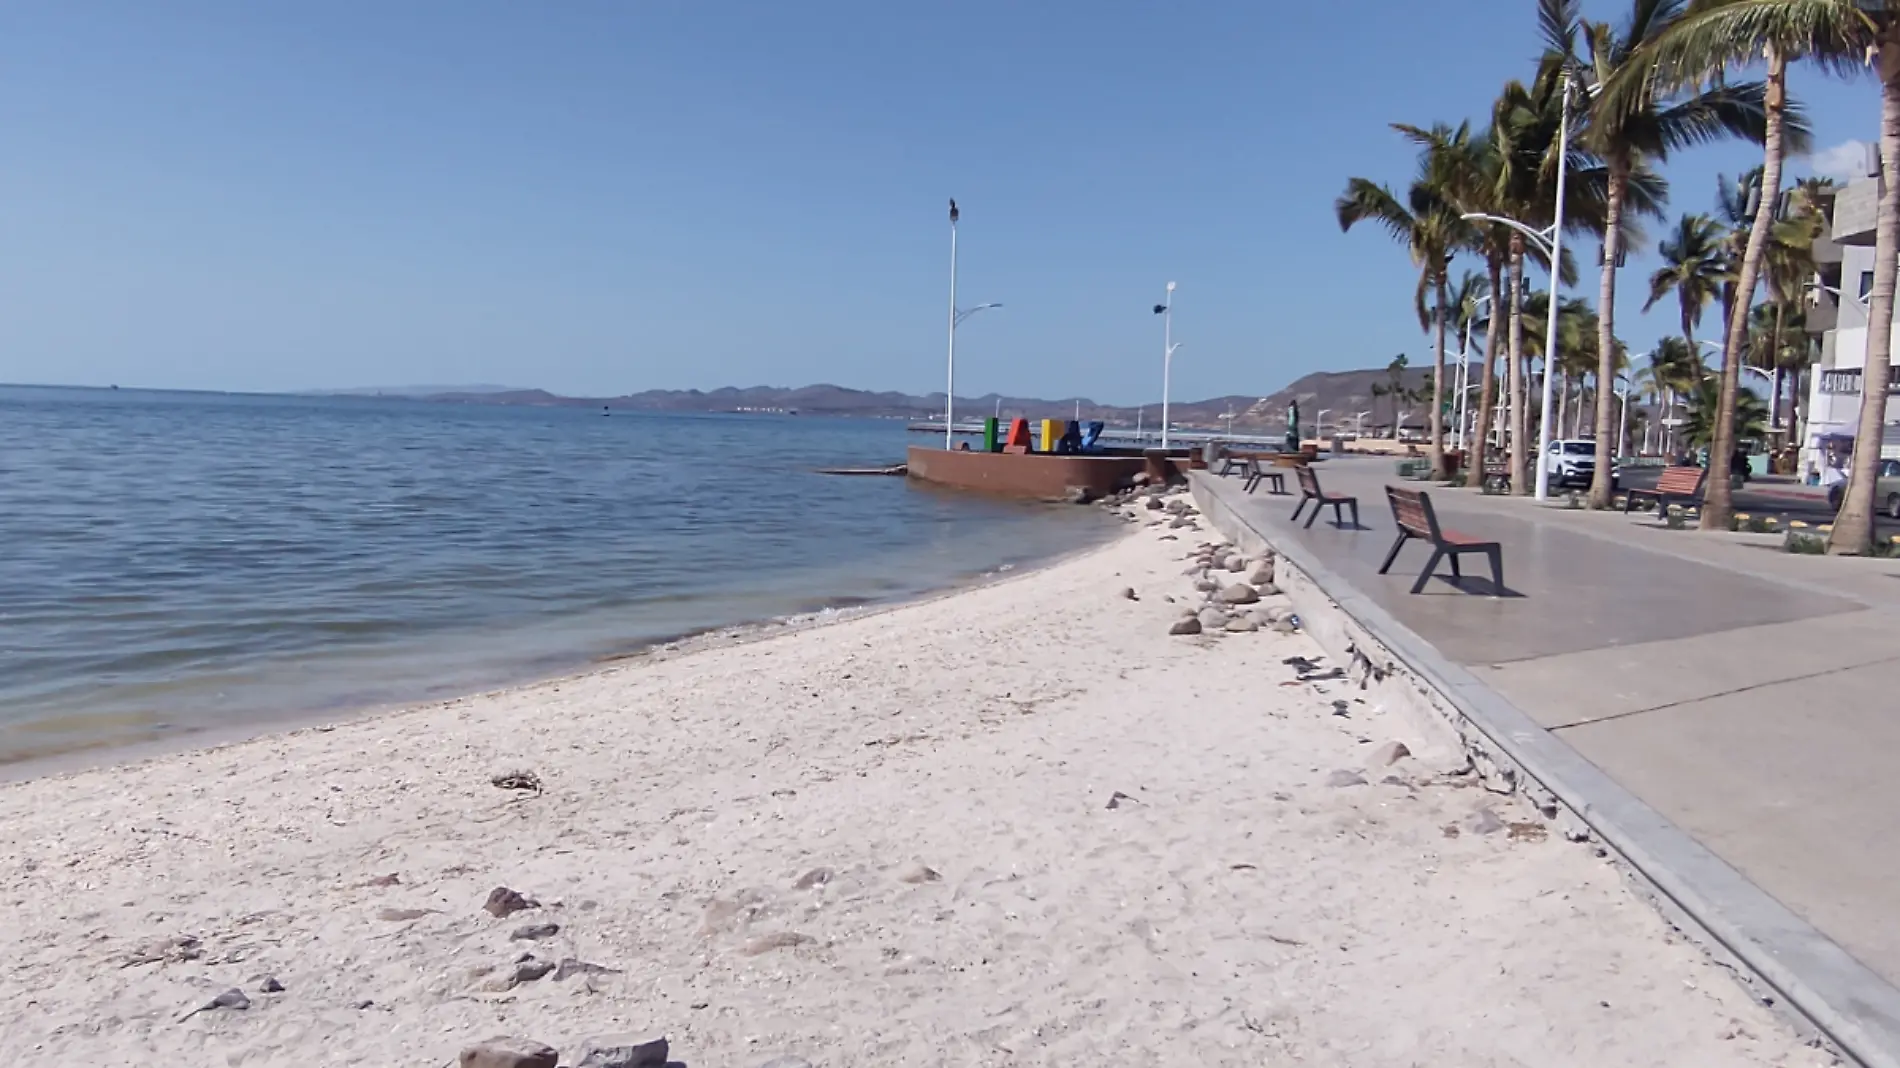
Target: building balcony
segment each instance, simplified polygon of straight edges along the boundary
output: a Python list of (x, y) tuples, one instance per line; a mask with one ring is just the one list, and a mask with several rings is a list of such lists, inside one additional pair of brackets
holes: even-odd
[(1840, 189), (1835, 198), (1833, 218), (1832, 241), (1840, 245), (1871, 246), (1875, 243), (1876, 220), (1881, 179), (1867, 179), (1854, 182)]

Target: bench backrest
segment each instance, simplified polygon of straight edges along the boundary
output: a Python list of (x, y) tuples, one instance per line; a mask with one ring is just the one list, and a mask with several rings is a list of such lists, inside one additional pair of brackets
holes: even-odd
[(1706, 469), (1694, 466), (1672, 466), (1664, 469), (1660, 476), (1656, 485), (1656, 491), (1662, 494), (1687, 496), (1694, 495), (1699, 489), (1706, 474)]
[(1416, 536), (1436, 542), (1441, 540), (1440, 529), (1428, 495), (1423, 491), (1407, 489), (1388, 485), (1385, 490), (1393, 512), (1396, 525)]
[(1295, 468), (1299, 484), (1304, 494), (1316, 497), (1323, 496), (1318, 483), (1316, 475), (1310, 466), (1301, 465)]

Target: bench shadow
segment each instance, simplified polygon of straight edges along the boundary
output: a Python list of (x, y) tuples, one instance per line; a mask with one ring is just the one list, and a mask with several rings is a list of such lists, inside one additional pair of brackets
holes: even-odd
[(1442, 583), (1463, 594), (1498, 599), (1525, 599), (1527, 595), (1508, 586), (1498, 586), (1487, 577), (1468, 575), (1458, 577), (1442, 574), (1438, 574), (1433, 576), (1433, 582), (1420, 592), (1426, 594), (1432, 592), (1437, 583)]

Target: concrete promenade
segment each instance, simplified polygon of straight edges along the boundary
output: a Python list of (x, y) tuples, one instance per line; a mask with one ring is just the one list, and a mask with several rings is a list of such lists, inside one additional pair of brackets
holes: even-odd
[[(1242, 493), (1240, 480), (1196, 473), (1196, 488), (1276, 547), (1291, 545), (1330, 574), (1332, 597), (1355, 593), (1547, 732), (1851, 957), (1859, 965), (1810, 979), (1873, 1045), (1899, 1037), (1900, 924), (1900, 561), (1831, 559), (1785, 554), (1776, 535), (1714, 535), (1668, 530), (1654, 518), (1590, 512), (1397, 480), (1390, 460), (1340, 458), (1315, 466), (1326, 491), (1356, 496), (1365, 530), (1336, 529), (1329, 508), (1309, 530), (1288, 522), (1298, 497)], [(1428, 490), (1444, 526), (1503, 543), (1505, 590), (1493, 591), (1482, 559), (1466, 557), (1465, 580), (1437, 579), (1416, 596), (1407, 593), (1430, 552), (1422, 543), (1409, 543), (1388, 575), (1376, 574), (1397, 533), (1382, 488), (1389, 483)], [(1900, 1063), (1900, 1046), (1869, 1057), (1867, 1063)], [(1776, 931), (1760, 931), (1766, 954), (1777, 954)]]

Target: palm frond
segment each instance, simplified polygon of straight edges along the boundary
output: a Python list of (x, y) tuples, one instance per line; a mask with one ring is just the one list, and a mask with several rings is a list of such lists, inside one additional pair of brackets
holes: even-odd
[(1538, 16), (1540, 33), (1547, 53), (1553, 53), (1569, 60), (1575, 56), (1575, 40), (1581, 20), (1579, 0), (1538, 0)]
[(1851, 76), (1865, 70), (1869, 48), (1876, 43), (1877, 24), (1867, 15), (1843, 0), (1707, 0), (1693, 4), (1689, 12), (1644, 50), (1646, 62), (1658, 83), (1671, 88), (1704, 82), (1727, 68), (1743, 66), (1759, 61), (1764, 47), (1772, 44), (1791, 60), (1803, 60), (1837, 76)]
[(1346, 192), (1336, 200), (1335, 211), (1342, 233), (1361, 222), (1376, 223), (1397, 240), (1408, 241), (1413, 224), (1413, 218), (1388, 187), (1373, 182), (1368, 179), (1355, 177), (1349, 180)]
[(1651, 120), (1656, 139), (1665, 152), (1708, 144), (1730, 137), (1759, 144), (1764, 140), (1767, 110), (1765, 102), (1766, 88), (1763, 82), (1751, 81), (1716, 87), (1658, 109)]

